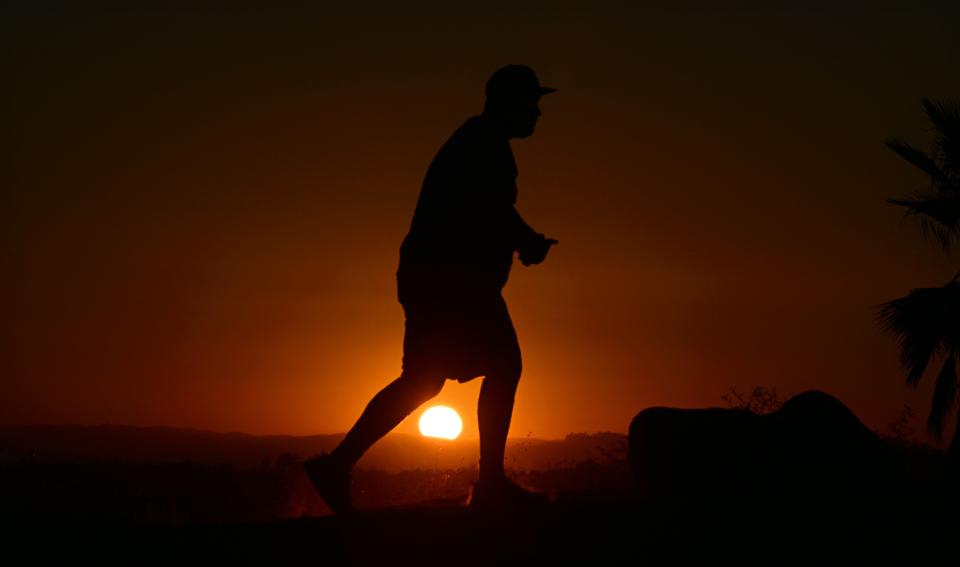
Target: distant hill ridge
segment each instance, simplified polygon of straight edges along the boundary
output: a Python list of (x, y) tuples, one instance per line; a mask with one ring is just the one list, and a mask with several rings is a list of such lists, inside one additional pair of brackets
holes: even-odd
[[(219, 463), (236, 466), (258, 466), (286, 453), (303, 457), (332, 449), (345, 434), (299, 436), (287, 435), (255, 435), (236, 432), (216, 432), (197, 429), (161, 426), (145, 427), (114, 425), (32, 425), (28, 426), (0, 426), (0, 463), (25, 460), (45, 462), (107, 462), (140, 463), (174, 462)], [(541, 470), (589, 460), (602, 461), (612, 458), (625, 458), (627, 437), (619, 432), (573, 433), (562, 440), (547, 440), (528, 438), (512, 438), (508, 443), (506, 462), (509, 468)], [(375, 445), (359, 464), (362, 468), (375, 468), (390, 471), (417, 469), (473, 467), (479, 456), (477, 440), (439, 441), (408, 434), (392, 433)]]

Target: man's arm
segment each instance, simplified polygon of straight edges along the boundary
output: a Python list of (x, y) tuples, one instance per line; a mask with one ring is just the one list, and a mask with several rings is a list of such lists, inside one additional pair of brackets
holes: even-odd
[(513, 178), (517, 175), (509, 145), (500, 153), (485, 151), (466, 154), (462, 170), (463, 174), (461, 191), (462, 204), (469, 230), (481, 240), (505, 245), (518, 252), (541, 246), (546, 239), (525, 222), (515, 207), (517, 191)]
[(510, 206), (506, 211), (497, 212), (481, 207), (478, 222), (483, 238), (490, 239), (509, 244), (513, 250), (519, 252), (519, 260), (526, 266), (541, 263), (545, 258), (551, 246), (559, 241), (550, 239), (532, 229), (521, 217), (514, 206)]
[(511, 206), (507, 216), (506, 222), (508, 226), (507, 231), (509, 240), (512, 244), (512, 248), (517, 251), (522, 250), (527, 247), (533, 242), (543, 237), (525, 222), (516, 209), (515, 206)]

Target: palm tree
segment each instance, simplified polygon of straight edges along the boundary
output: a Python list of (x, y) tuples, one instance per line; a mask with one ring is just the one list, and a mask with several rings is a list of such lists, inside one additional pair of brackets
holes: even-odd
[[(907, 372), (907, 383), (916, 386), (931, 363), (942, 359), (943, 363), (936, 379), (927, 428), (937, 439), (941, 440), (945, 423), (957, 404), (958, 392), (957, 367), (960, 355), (960, 270), (951, 281), (941, 287), (914, 289), (906, 296), (882, 304), (879, 311), (881, 326), (897, 338), (900, 348), (900, 360)], [(931, 182), (927, 188), (903, 199), (888, 199), (889, 203), (906, 208), (905, 215), (915, 220), (925, 236), (932, 237), (947, 255), (960, 236), (960, 104), (953, 102), (936, 102), (924, 99), (922, 104), (934, 130), (934, 144), (928, 153), (898, 139), (888, 140), (885, 145), (925, 173)], [(950, 454), (960, 458), (960, 414), (950, 446)]]

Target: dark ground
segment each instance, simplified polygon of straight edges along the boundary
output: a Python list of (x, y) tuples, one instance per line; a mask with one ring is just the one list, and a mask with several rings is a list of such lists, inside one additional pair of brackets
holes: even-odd
[(130, 563), (154, 562), (173, 563), (202, 561), (280, 564), (427, 565), (583, 564), (590, 565), (724, 561), (775, 564), (796, 560), (828, 563), (836, 559), (924, 564), (939, 556), (938, 564), (953, 564), (959, 539), (956, 503), (911, 500), (833, 503), (808, 500), (793, 503), (765, 501), (762, 497), (711, 503), (641, 501), (628, 493), (563, 493), (547, 508), (497, 514), (472, 512), (462, 506), (438, 503), (416, 507), (363, 511), (350, 519), (328, 516), (266, 522), (167, 526), (20, 524), (6, 531), (10, 544), (25, 546), (32, 563), (67, 553), (71, 558)]
[[(285, 454), (253, 466), (190, 462), (46, 462), (39, 456), (0, 463), (0, 547), (4, 564), (88, 563), (150, 564), (238, 563), (336, 565), (590, 565), (714, 563), (810, 563), (955, 564), (960, 541), (960, 500), (956, 476), (942, 452), (909, 443), (892, 445), (904, 458), (907, 474), (894, 483), (872, 474), (845, 484), (815, 483), (805, 474), (776, 476), (759, 483), (728, 474), (739, 461), (732, 453), (685, 466), (684, 482), (671, 497), (642, 498), (623, 454), (610, 451), (593, 460), (537, 471), (515, 471), (515, 479), (526, 487), (556, 495), (553, 503), (540, 509), (478, 514), (463, 506), (475, 470), (356, 471), (355, 494), (360, 510), (353, 518), (328, 516), (294, 455)], [(821, 463), (829, 472), (838, 462)]]

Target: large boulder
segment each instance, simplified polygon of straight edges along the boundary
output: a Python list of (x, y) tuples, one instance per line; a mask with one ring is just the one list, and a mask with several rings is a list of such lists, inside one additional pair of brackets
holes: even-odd
[(724, 500), (801, 498), (869, 497), (876, 490), (888, 491), (900, 475), (899, 459), (894, 451), (869, 429), (839, 400), (821, 391), (809, 391), (791, 398), (777, 411), (762, 416), (743, 409), (682, 409), (654, 407), (643, 410), (632, 420), (629, 434), (631, 467), (641, 495), (651, 498), (667, 498)]

